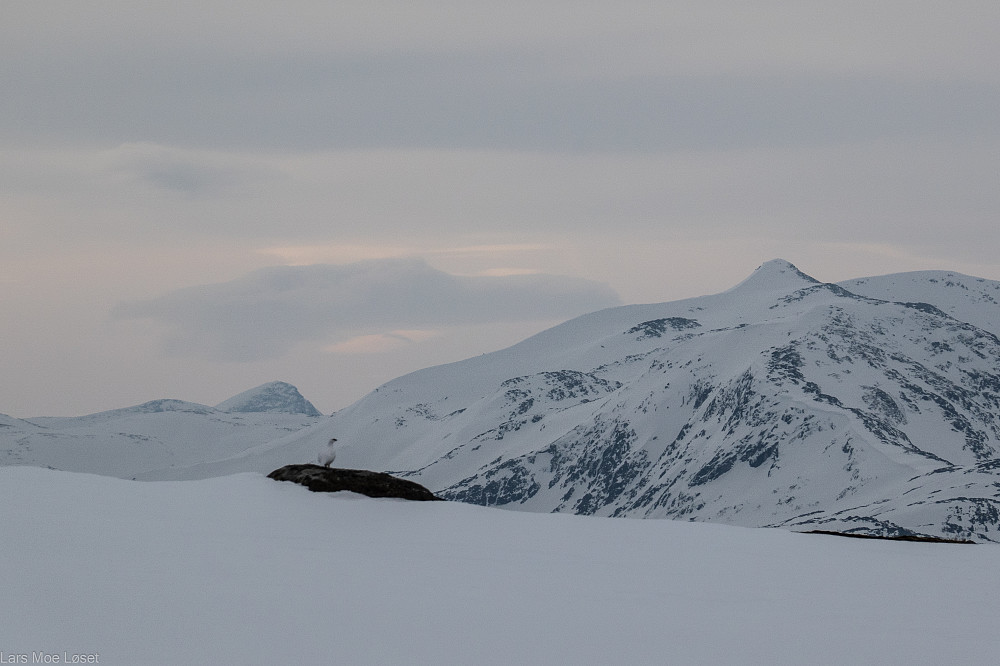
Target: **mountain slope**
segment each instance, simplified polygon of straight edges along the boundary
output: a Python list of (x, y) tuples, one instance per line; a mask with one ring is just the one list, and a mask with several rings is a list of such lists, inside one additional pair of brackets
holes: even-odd
[(921, 271), (849, 280), (838, 284), (856, 294), (873, 298), (901, 302), (923, 302), (934, 306), (956, 319), (1000, 335), (1000, 282), (944, 271)]
[[(996, 472), (1000, 459), (1000, 341), (994, 333), (946, 313), (984, 310), (979, 323), (991, 322), (987, 304), (960, 301), (976, 285), (994, 290), (996, 283), (952, 275), (970, 286), (942, 296), (929, 275), (911, 276), (912, 287), (900, 303), (817, 282), (785, 261), (766, 263), (743, 283), (721, 294), (671, 303), (613, 308), (575, 319), (495, 354), (428, 369), (394, 380), (314, 429), (291, 437), (279, 447), (264, 445), (242, 464), (305, 456), (333, 434), (345, 445), (337, 457), (345, 465), (390, 470), (407, 476), (454, 500), (535, 511), (719, 521), (741, 525), (831, 529), (872, 533), (951, 535), (990, 540), (1000, 539), (1000, 500)], [(886, 297), (891, 280), (871, 278), (864, 289)]]

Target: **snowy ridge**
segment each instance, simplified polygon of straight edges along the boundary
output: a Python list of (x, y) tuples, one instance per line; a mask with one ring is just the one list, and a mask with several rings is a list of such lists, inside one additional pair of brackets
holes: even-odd
[(891, 300), (899, 302), (924, 302), (932, 305), (958, 320), (969, 323), (1000, 336), (1000, 282), (944, 271), (922, 271), (869, 278), (862, 278), (841, 282), (840, 286), (857, 294), (883, 300)]

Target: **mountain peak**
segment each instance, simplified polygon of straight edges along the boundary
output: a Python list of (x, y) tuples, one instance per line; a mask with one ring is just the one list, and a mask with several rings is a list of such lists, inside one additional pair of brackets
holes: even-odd
[(295, 386), (281, 381), (274, 381), (259, 386), (239, 394), (217, 405), (216, 409), (227, 412), (281, 413), (302, 414), (308, 416), (318, 416), (322, 415), (312, 404), (301, 395)]
[(818, 280), (804, 273), (789, 261), (782, 259), (773, 259), (762, 264), (747, 278), (737, 285), (734, 289), (743, 289), (747, 287), (762, 290), (769, 290), (789, 288), (800, 288), (808, 285), (821, 284)]
[(764, 276), (786, 276), (806, 281), (810, 283), (818, 284), (819, 281), (798, 269), (795, 265), (788, 261), (780, 258), (776, 258), (764, 263), (755, 270), (753, 275)]

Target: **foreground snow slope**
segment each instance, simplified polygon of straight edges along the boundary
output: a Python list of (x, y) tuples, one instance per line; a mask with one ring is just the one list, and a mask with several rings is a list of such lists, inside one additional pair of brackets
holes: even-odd
[(311, 493), (301, 487), (248, 474), (198, 481), (145, 483), (26, 467), (0, 467), (0, 532), (6, 535), (0, 567), (0, 650), (5, 654), (99, 653), (101, 664), (261, 664), (266, 663), (439, 664), (780, 663), (989, 664), (1000, 658), (997, 601), (1000, 596), (1000, 547), (881, 542), (671, 521), (628, 520), (511, 512), (449, 502), (419, 503)]

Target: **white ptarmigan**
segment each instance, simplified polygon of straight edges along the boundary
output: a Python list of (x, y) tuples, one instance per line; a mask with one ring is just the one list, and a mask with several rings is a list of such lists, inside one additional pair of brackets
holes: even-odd
[(330, 467), (331, 463), (335, 460), (336, 454), (334, 446), (337, 439), (332, 437), (328, 442), (326, 450), (319, 452), (318, 459), (319, 463), (326, 467)]

